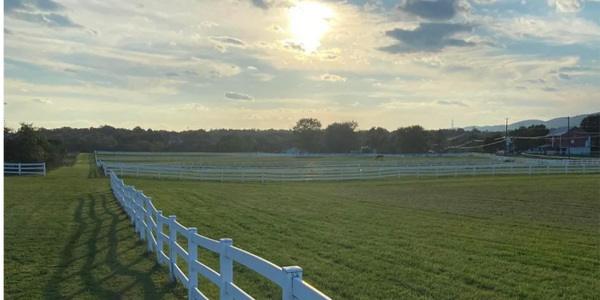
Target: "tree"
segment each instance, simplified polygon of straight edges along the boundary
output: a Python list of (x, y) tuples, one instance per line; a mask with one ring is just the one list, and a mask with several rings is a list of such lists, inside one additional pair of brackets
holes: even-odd
[(296, 125), (292, 128), (295, 139), (298, 148), (311, 152), (318, 152), (321, 147), (321, 140), (320, 142), (322, 125), (319, 120), (312, 118), (303, 118), (296, 122)]
[(373, 127), (366, 132), (366, 145), (376, 150), (381, 154), (384, 150), (387, 139), (390, 134), (388, 130), (384, 128), (380, 127)]
[(505, 146), (505, 142), (498, 142), (503, 139), (503, 136), (499, 134), (494, 134), (494, 135), (486, 137), (483, 141), (483, 151), (486, 153), (493, 154), (497, 152), (498, 151), (503, 150)]
[(434, 135), (434, 141), (433, 150), (438, 153), (443, 152), (446, 138), (445, 132), (442, 130), (440, 129), (436, 131)]
[(354, 121), (349, 122), (333, 123), (328, 126), (325, 131), (325, 148), (327, 152), (334, 153), (348, 153), (353, 150), (357, 150), (358, 146), (358, 139), (357, 135), (355, 131), (358, 127), (358, 123)]
[(591, 135), (592, 147), (600, 147), (600, 113), (596, 113), (587, 116), (582, 120), (579, 127), (586, 132)]
[(414, 125), (407, 127), (402, 127), (398, 129), (394, 132), (395, 140), (395, 149), (397, 153), (404, 153), (408, 154), (419, 153), (424, 153), (428, 152), (429, 148), (428, 141), (428, 134), (422, 126), (418, 125)]

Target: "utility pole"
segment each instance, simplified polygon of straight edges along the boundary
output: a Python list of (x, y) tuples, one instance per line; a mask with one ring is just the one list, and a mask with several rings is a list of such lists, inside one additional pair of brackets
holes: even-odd
[(507, 155), (509, 151), (509, 147), (508, 132), (508, 122), (509, 118), (505, 118), (506, 122), (505, 132), (506, 146), (506, 152), (505, 154)]
[(570, 149), (571, 145), (570, 141), (571, 139), (571, 135), (569, 131), (570, 131), (570, 117), (567, 117), (568, 124), (567, 129), (567, 136), (569, 137), (569, 141), (567, 143), (568, 153), (568, 157), (569, 161), (571, 159), (570, 154)]

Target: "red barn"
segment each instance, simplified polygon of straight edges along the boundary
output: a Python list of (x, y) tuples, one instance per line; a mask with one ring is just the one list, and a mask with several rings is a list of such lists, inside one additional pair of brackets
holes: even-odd
[(546, 145), (542, 147), (545, 149), (546, 154), (568, 154), (566, 153), (589, 155), (591, 151), (591, 137), (588, 133), (577, 127), (573, 127), (569, 130), (567, 127), (552, 129), (545, 137)]

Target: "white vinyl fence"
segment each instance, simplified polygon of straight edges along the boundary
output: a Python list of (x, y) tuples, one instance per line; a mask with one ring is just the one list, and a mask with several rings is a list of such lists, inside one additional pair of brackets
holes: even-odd
[(129, 164), (106, 164), (99, 162), (106, 174), (113, 172), (120, 176), (137, 177), (146, 177), (164, 179), (180, 179), (206, 181), (238, 181), (245, 182), (249, 181), (260, 182), (277, 181), (281, 182), (298, 181), (302, 182), (309, 181), (328, 181), (363, 180), (389, 178), (402, 178), (411, 177), (415, 178), (432, 177), (483, 176), (508, 175), (566, 174), (577, 174), (600, 173), (600, 165), (523, 165), (519, 164), (487, 165), (441, 166), (404, 167), (400, 168), (391, 167), (387, 168), (350, 168), (306, 170), (302, 169), (275, 170), (245, 169), (192, 169), (166, 165), (162, 166), (152, 166)]
[[(188, 291), (188, 299), (203, 300), (209, 300), (200, 290), (198, 283), (198, 275), (204, 276), (220, 288), (220, 300), (251, 300), (255, 299), (234, 284), (233, 273), (233, 261), (243, 265), (272, 281), (282, 288), (282, 300), (332, 300), (302, 280), (302, 269), (296, 266), (280, 267), (255, 255), (233, 246), (231, 239), (224, 238), (217, 241), (198, 234), (196, 228), (188, 228), (182, 225), (176, 220), (176, 216), (165, 217), (153, 205), (151, 199), (133, 187), (124, 184), (123, 180), (118, 178), (114, 172), (110, 171), (111, 188), (120, 205), (124, 208), (141, 239), (147, 242), (148, 251), (155, 251), (158, 263), (168, 265), (171, 281), (180, 280)], [(220, 255), (220, 266), (218, 272), (210, 268), (198, 260), (198, 246)], [(187, 238), (188, 249), (182, 248), (177, 242), (177, 233)], [(178, 259), (185, 261), (188, 266), (187, 270), (181, 270), (178, 264)], [(162, 233), (165, 225), (168, 229), (169, 235)], [(164, 244), (168, 245), (168, 254), (163, 251)]]
[(46, 175), (46, 163), (4, 163), (4, 174), (27, 175)]

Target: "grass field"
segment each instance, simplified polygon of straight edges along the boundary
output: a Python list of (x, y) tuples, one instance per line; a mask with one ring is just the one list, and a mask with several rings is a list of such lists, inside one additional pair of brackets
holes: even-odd
[(111, 194), (109, 181), (89, 165), (89, 156), (81, 154), (73, 167), (65, 167), (49, 173), (46, 177), (34, 177), (26, 176), (5, 178), (4, 203), (4, 299), (185, 299), (185, 291), (180, 287), (169, 286), (167, 274), (164, 268), (155, 266), (155, 258), (145, 254), (146, 246), (136, 242), (135, 232)]
[[(522, 176), (490, 177), (338, 183), (283, 184), (221, 183), (162, 181), (143, 179), (127, 179), (125, 183), (134, 185), (152, 198), (155, 206), (167, 215), (175, 215), (183, 225), (197, 227), (199, 233), (212, 238), (231, 237), (236, 246), (256, 254), (281, 266), (298, 265), (304, 268), (304, 279), (334, 299), (596, 299), (600, 293), (599, 175), (541, 176)], [(258, 299), (277, 299), (280, 291), (275, 285), (244, 267), (235, 264), (234, 282)], [(218, 271), (217, 256), (200, 251), (200, 260)], [(203, 279), (200, 290), (218, 300), (216, 287)]]
[[(321, 183), (217, 183), (190, 181), (131, 179), (125, 181), (151, 196), (156, 207), (167, 215), (175, 215), (184, 226), (197, 227), (200, 234), (213, 238), (231, 237), (236, 246), (265, 258), (280, 266), (297, 265), (304, 269), (304, 279), (334, 299), (597, 299), (600, 292), (600, 177), (596, 175), (511, 176)], [(138, 241), (133, 229), (110, 193), (108, 179), (100, 176), (87, 155), (81, 154), (76, 165), (51, 172), (45, 177), (5, 177), (5, 299), (187, 299), (181, 285), (169, 286), (165, 268), (156, 266), (154, 256), (144, 254), (146, 246)], [(236, 263), (234, 282), (257, 299), (279, 299), (281, 291), (272, 283)], [(218, 271), (218, 257), (206, 251), (199, 251), (199, 260)], [(217, 288), (203, 278), (199, 288), (212, 299), (217, 299)]]

